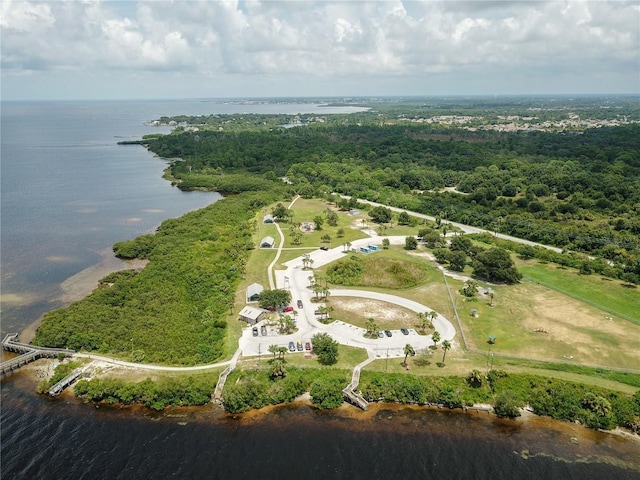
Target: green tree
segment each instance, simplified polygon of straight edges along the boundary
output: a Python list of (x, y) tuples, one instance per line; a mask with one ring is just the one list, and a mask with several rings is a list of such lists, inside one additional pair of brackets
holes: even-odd
[(336, 363), (338, 358), (338, 343), (325, 333), (317, 333), (312, 338), (313, 351), (318, 357), (319, 362), (324, 365), (332, 365)]
[(494, 405), (494, 412), (500, 417), (505, 417), (514, 418), (520, 416), (520, 409), (523, 405), (523, 403), (513, 391), (509, 390), (505, 390), (497, 395)]
[(326, 215), (327, 224), (331, 226), (336, 227), (338, 224), (338, 214), (333, 210), (329, 209)]
[(408, 225), (410, 222), (410, 218), (407, 212), (405, 211), (404, 211), (400, 213), (398, 217), (398, 225)]
[(370, 317), (366, 321), (365, 325), (366, 329), (366, 336), (372, 338), (378, 337), (377, 336), (378, 326), (375, 320), (375, 319)]
[(440, 340), (441, 339), (441, 335), (437, 330), (433, 332), (432, 336), (432, 340), (434, 344), (434, 348)]
[(448, 350), (450, 349), (452, 345), (451, 344), (448, 340), (444, 340), (442, 344), (443, 352), (442, 364), (444, 365), (445, 363), (445, 357)]
[(280, 203), (279, 203), (274, 207), (272, 209), (272, 215), (279, 220), (284, 220), (289, 217), (288, 216), (288, 210), (285, 206)]
[(469, 298), (474, 298), (478, 291), (478, 283), (472, 280), (468, 280), (465, 284), (463, 288), (460, 292), (461, 293), (466, 297)]
[(493, 282), (516, 283), (522, 278), (522, 274), (518, 272), (510, 256), (508, 251), (498, 247), (494, 247), (477, 254), (472, 263), (474, 270), (473, 275)]
[(449, 252), (448, 256), (447, 256), (449, 264), (449, 268), (452, 270), (462, 272), (466, 265), (467, 254), (462, 251), (457, 250)]
[(388, 238), (384, 238), (382, 241), (382, 246), (385, 250), (389, 248), (390, 246), (390, 242)]
[(392, 211), (386, 207), (379, 206), (369, 209), (369, 217), (376, 223), (381, 224), (386, 223), (390, 223), (392, 216)]
[(482, 373), (477, 369), (475, 369), (471, 371), (466, 380), (469, 385), (474, 388), (478, 388), (482, 386), (483, 382), (483, 378)]
[(427, 314), (427, 315), (429, 319), (431, 328), (434, 328), (433, 323), (433, 321), (437, 318), (438, 314), (433, 310)]
[(258, 300), (259, 302), (259, 306), (266, 309), (275, 310), (280, 307), (287, 305), (291, 302), (291, 292), (287, 290), (279, 289), (275, 289), (271, 290), (265, 290), (259, 294)]
[(291, 316), (287, 315), (281, 315), (278, 320), (279, 328), (279, 334), (288, 334), (292, 333), (295, 329), (295, 323)]
[(405, 367), (407, 364), (407, 359), (409, 355), (415, 355), (415, 351), (413, 347), (409, 344), (406, 344), (403, 351), (405, 355), (404, 361), (403, 364)]
[(276, 359), (270, 360), (270, 365), (269, 374), (272, 379), (280, 378), (284, 378), (287, 373), (286, 369), (285, 362), (279, 358), (274, 358)]
[(344, 228), (339, 228), (336, 233), (337, 237), (340, 238), (344, 237), (345, 233), (345, 232)]
[(313, 222), (315, 223), (315, 228), (317, 231), (321, 231), (324, 223), (324, 218), (320, 215), (318, 215), (313, 218)]
[(460, 236), (455, 236), (451, 239), (450, 244), (450, 249), (453, 251), (459, 251), (468, 254), (472, 245), (471, 240), (467, 237), (463, 235), (458, 235)]
[(408, 250), (413, 250), (417, 249), (418, 243), (415, 237), (411, 236), (407, 236), (405, 240), (405, 249)]

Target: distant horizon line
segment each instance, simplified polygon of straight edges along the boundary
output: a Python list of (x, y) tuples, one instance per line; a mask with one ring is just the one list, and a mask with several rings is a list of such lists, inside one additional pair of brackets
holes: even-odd
[(143, 98), (130, 97), (114, 98), (42, 98), (30, 99), (26, 98), (6, 99), (0, 99), (1, 102), (64, 102), (87, 101), (209, 101), (215, 102), (226, 101), (287, 100), (312, 100), (316, 99), (345, 101), (362, 100), (403, 100), (433, 98), (442, 99), (453, 98), (457, 99), (488, 98), (494, 99), (503, 98), (539, 98), (568, 97), (580, 98), (587, 97), (595, 98), (612, 97), (640, 97), (640, 91), (630, 93), (538, 93), (504, 94), (429, 94), (419, 95), (415, 94), (403, 95), (394, 94), (384, 95), (315, 95), (281, 96), (233, 96), (211, 97), (165, 97)]

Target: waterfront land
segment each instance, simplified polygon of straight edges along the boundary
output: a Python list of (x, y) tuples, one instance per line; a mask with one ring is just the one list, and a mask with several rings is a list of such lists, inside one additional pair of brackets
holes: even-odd
[[(553, 414), (559, 401), (574, 405), (559, 418), (578, 419), (593, 426), (634, 425), (638, 412), (640, 318), (638, 314), (640, 273), (637, 210), (640, 201), (637, 106), (626, 99), (602, 120), (619, 124), (593, 130), (583, 115), (570, 133), (480, 133), (445, 122), (404, 121), (399, 113), (391, 120), (392, 106), (347, 117), (300, 118), (304, 126), (283, 130), (276, 125), (295, 122), (296, 118), (241, 116), (194, 121), (178, 118), (169, 121), (187, 122), (170, 135), (149, 137), (142, 142), (159, 155), (184, 159), (171, 164), (166, 177), (183, 189), (211, 189), (236, 194), (203, 210), (163, 223), (157, 233), (115, 245), (119, 257), (149, 260), (144, 270), (111, 275), (85, 300), (46, 316), (34, 342), (74, 348), (131, 362), (188, 365), (214, 363), (230, 358), (240, 342), (244, 363), (231, 375), (232, 385), (224, 391), (225, 407), (234, 411), (287, 400), (309, 390), (317, 406), (330, 407), (342, 402), (342, 389), (350, 379), (349, 369), (366, 359), (368, 350), (376, 359), (363, 370), (361, 390), (368, 399), (462, 406), (478, 402), (494, 402), (501, 392), (514, 391), (517, 405), (532, 404), (538, 413)], [(275, 258), (275, 250), (257, 248), (266, 235), (279, 239), (278, 229), (284, 231), (274, 275), (276, 287), (284, 287), (285, 269), (303, 270), (301, 256), (307, 252), (315, 260), (294, 289), (304, 296), (305, 312), (298, 312), (298, 333), (278, 335), (278, 315), (261, 320), (272, 330), (260, 344), (238, 319), (250, 283), (271, 284), (268, 267)], [(287, 354), (284, 373), (271, 378), (268, 347), (303, 338), (303, 320), (316, 329), (325, 328), (339, 338), (339, 324), (363, 337), (371, 318), (379, 330), (394, 330), (392, 337), (355, 342), (361, 349), (341, 347), (338, 367), (320, 367), (315, 355)], [(320, 299), (310, 283), (323, 284), (328, 291), (345, 287), (395, 295), (420, 304), (451, 324), (454, 334), (432, 342), (435, 330), (411, 309), (335, 295)], [(488, 273), (478, 263), (494, 245), (500, 232), (558, 248), (561, 252), (520, 243), (498, 245), (524, 278), (516, 279)], [(276, 224), (263, 224), (263, 216), (298, 196), (302, 196)], [(553, 398), (542, 397), (556, 381), (580, 385)], [(314, 313), (318, 305), (332, 309), (327, 322), (319, 322)], [(339, 265), (356, 272), (348, 283), (336, 273)], [(459, 223), (490, 232), (463, 235)], [(358, 249), (373, 242), (382, 250), (367, 254)], [(512, 122), (516, 105), (499, 114)], [(417, 349), (415, 357), (403, 354), (406, 343)], [(478, 290), (471, 296), (460, 293), (470, 284)], [(356, 202), (355, 197), (378, 202), (378, 206)], [(312, 232), (303, 231), (305, 222), (316, 224)], [(451, 107), (448, 116), (458, 115), (460, 107)], [(407, 237), (416, 238), (415, 247), (405, 242)], [(350, 194), (352, 201), (330, 193)], [(569, 121), (575, 109), (565, 108)], [(394, 239), (385, 250), (383, 239)]]

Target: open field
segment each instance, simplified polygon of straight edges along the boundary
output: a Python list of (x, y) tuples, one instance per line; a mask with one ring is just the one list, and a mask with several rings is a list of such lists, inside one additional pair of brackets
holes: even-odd
[(579, 275), (575, 269), (567, 268), (552, 264), (541, 264), (535, 260), (525, 261), (520, 260), (515, 263), (522, 274), (528, 279), (550, 287), (584, 302), (600, 308), (614, 315), (619, 315), (632, 322), (640, 325), (640, 289), (636, 286), (623, 286), (623, 282), (596, 275)]
[[(339, 211), (336, 207), (317, 199), (310, 199), (298, 198), (291, 209), (294, 213), (293, 222), (296, 223), (313, 222), (313, 218), (319, 215), (325, 217), (325, 212), (327, 209), (334, 210), (338, 215), (338, 223), (336, 227), (332, 227), (325, 222), (322, 226), (322, 230), (317, 230), (310, 232), (302, 232), (301, 242), (298, 246), (291, 243), (292, 237), (292, 232), (297, 230), (293, 228), (291, 223), (283, 223), (280, 225), (285, 236), (285, 247), (313, 247), (317, 248), (323, 245), (330, 247), (335, 247), (367, 236), (353, 225), (353, 216), (349, 215), (348, 212)], [(331, 239), (330, 243), (322, 242), (321, 237), (325, 235), (329, 235)], [(343, 229), (345, 234), (341, 237), (338, 237), (338, 230)]]
[(403, 327), (410, 328), (416, 328), (418, 322), (415, 312), (404, 308), (400, 306), (381, 301), (361, 298), (347, 297), (330, 297), (327, 304), (334, 308), (331, 315), (333, 320), (340, 320), (366, 329), (366, 323), (369, 318), (373, 318), (376, 322), (380, 330), (389, 329), (395, 329)]

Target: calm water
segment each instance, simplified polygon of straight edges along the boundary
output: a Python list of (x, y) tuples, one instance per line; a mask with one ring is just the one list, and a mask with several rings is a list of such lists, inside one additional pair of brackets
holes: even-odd
[[(640, 445), (631, 441), (541, 419), (524, 422), (501, 421), (487, 415), (472, 415), (387, 406), (362, 415), (352, 409), (329, 414), (303, 406), (272, 409), (269, 413), (235, 418), (209, 408), (153, 414), (142, 409), (92, 408), (69, 396), (51, 400), (34, 395), (35, 382), (24, 372), (3, 378), (1, 394), (1, 477), (14, 479), (83, 478), (92, 479), (223, 478), (393, 479), (398, 478), (584, 478), (613, 479), (640, 478)], [(263, 113), (331, 112), (314, 106), (274, 104), (243, 105), (181, 100), (177, 102), (67, 102), (2, 104), (1, 252), (2, 272), (2, 332), (23, 330), (44, 312), (63, 303), (69, 289), (83, 282), (83, 274), (99, 263), (107, 268), (116, 264), (109, 252), (112, 243), (152, 230), (164, 219), (207, 205), (220, 197), (204, 192), (182, 193), (160, 178), (166, 163), (137, 146), (116, 146), (118, 140), (157, 131), (142, 122), (164, 115), (252, 112)]]

